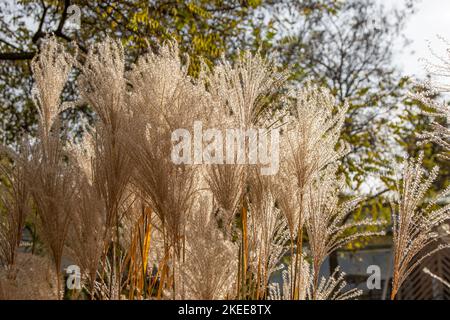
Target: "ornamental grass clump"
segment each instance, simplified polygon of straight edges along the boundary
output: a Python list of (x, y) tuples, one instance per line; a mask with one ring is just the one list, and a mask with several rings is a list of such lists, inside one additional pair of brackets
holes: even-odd
[[(349, 105), (338, 103), (331, 92), (309, 82), (292, 93), (285, 89), (287, 76), (258, 54), (242, 53), (234, 64), (224, 58), (210, 68), (204, 64), (198, 78), (189, 77), (189, 60), (181, 55), (175, 42), (169, 42), (140, 56), (135, 63), (127, 62), (122, 44), (109, 38), (94, 45), (84, 54), (70, 56), (54, 38), (48, 38), (32, 63), (36, 84), (33, 93), (39, 116), (38, 131), (36, 137), (25, 137), (23, 144), (15, 151), (7, 149), (8, 160), (1, 164), (0, 260), (1, 264), (0, 294), (29, 280), (16, 270), (26, 271), (16, 259), (22, 231), (27, 222), (33, 226), (33, 251), (26, 256), (39, 261), (37, 279), (45, 285), (35, 296), (52, 299), (70, 293), (71, 297), (99, 299), (351, 299), (361, 295), (360, 291), (346, 288), (345, 276), (338, 268), (327, 278), (320, 277), (320, 267), (329, 254), (360, 237), (370, 237), (383, 234), (382, 222), (370, 218), (354, 222), (350, 214), (365, 201), (357, 196), (344, 194), (345, 186), (337, 171), (349, 148), (340, 138)], [(85, 104), (94, 112), (93, 120), (81, 137), (74, 138), (60, 116), (62, 111)], [(405, 278), (402, 255), (410, 256), (409, 237), (416, 232), (397, 219), (395, 245), (400, 257), (396, 266), (396, 288)], [(251, 135), (231, 141), (231, 155), (223, 144), (211, 151), (212, 141), (230, 129), (239, 129), (258, 133), (258, 144)], [(194, 148), (183, 149), (180, 163), (173, 160), (174, 151), (180, 142), (179, 130), (191, 136), (200, 123), (206, 134), (193, 139)], [(80, 287), (70, 289), (63, 286), (63, 260), (80, 267)], [(70, 103), (59, 101), (72, 68), (78, 71), (77, 85), (79, 97)], [(267, 159), (277, 160), (273, 174), (265, 175), (262, 162), (253, 161), (262, 150)], [(437, 225), (449, 213), (442, 210), (428, 216), (425, 226)], [(413, 206), (402, 206), (398, 216), (415, 217)], [(206, 161), (226, 152), (227, 159), (222, 162)], [(282, 272), (283, 283), (273, 283), (276, 272)], [(53, 263), (49, 274), (46, 269), (49, 262)], [(245, 147), (238, 154), (239, 142)]]

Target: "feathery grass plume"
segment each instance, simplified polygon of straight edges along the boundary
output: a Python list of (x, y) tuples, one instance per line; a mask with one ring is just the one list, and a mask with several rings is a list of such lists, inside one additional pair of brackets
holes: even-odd
[(80, 89), (81, 101), (87, 103), (94, 111), (97, 117), (91, 137), (92, 168), (94, 184), (105, 202), (108, 211), (107, 228), (117, 227), (121, 212), (121, 207), (126, 196), (126, 190), (131, 172), (129, 159), (119, 139), (128, 123), (129, 114), (128, 110), (125, 73), (125, 65), (123, 49), (120, 43), (107, 38), (106, 40), (91, 47), (84, 64), (79, 66), (81, 73), (78, 79), (78, 84)]
[(265, 298), (270, 278), (273, 273), (281, 268), (280, 263), (281, 260), (288, 250), (287, 244), (289, 243), (289, 231), (287, 225), (286, 219), (280, 209), (276, 207), (276, 202), (271, 192), (269, 178), (261, 176), (258, 171), (252, 170), (252, 174), (249, 181), (249, 191), (247, 197), (247, 201), (249, 210), (248, 225), (249, 251), (250, 255), (249, 259), (250, 269), (253, 275), (256, 286), (256, 299), (261, 299)]
[(26, 253), (18, 253), (15, 266), (3, 267), (0, 268), (0, 300), (51, 300), (58, 299), (58, 289), (54, 284), (55, 277), (51, 262), (42, 257)]
[[(187, 71), (187, 64), (182, 63), (177, 45), (171, 42), (161, 46), (158, 54), (150, 52), (139, 59), (127, 75), (131, 87), (129, 99), (132, 115), (129, 127), (122, 141), (130, 157), (135, 170), (131, 181), (142, 193), (149, 206), (158, 217), (162, 224), (165, 247), (166, 265), (162, 267), (166, 270), (169, 262), (174, 269), (178, 266), (175, 260), (180, 259), (183, 247), (183, 239), (187, 216), (190, 212), (200, 188), (202, 178), (199, 166), (195, 166), (190, 163), (174, 163), (172, 157), (175, 142), (171, 142), (175, 130), (194, 128), (194, 121), (208, 121), (208, 95), (203, 85), (188, 76)], [(172, 269), (172, 279), (177, 271)], [(173, 295), (175, 296), (175, 284), (173, 284)], [(188, 152), (187, 156), (191, 159), (192, 153)], [(170, 256), (171, 261), (166, 258)]]
[[(127, 188), (132, 171), (132, 164), (127, 152), (121, 142), (121, 137), (129, 124), (128, 95), (126, 88), (127, 84), (125, 77), (125, 64), (123, 48), (119, 42), (108, 38), (102, 42), (91, 47), (83, 65), (79, 65), (81, 73), (78, 79), (81, 101), (87, 103), (94, 111), (97, 117), (95, 124), (95, 129), (92, 133), (93, 143), (93, 158), (92, 162), (93, 184), (103, 201), (107, 211), (106, 224), (106, 230), (110, 230), (111, 238), (110, 247), (112, 251), (112, 274), (115, 278), (110, 281), (111, 286), (120, 285), (122, 270), (118, 270), (121, 258), (118, 246), (120, 233), (119, 222), (127, 209), (125, 202), (130, 195)], [(115, 299), (121, 298), (118, 294)]]
[[(225, 129), (251, 129), (261, 122), (261, 119), (269, 107), (269, 103), (274, 103), (273, 99), (279, 94), (279, 90), (286, 78), (285, 74), (277, 72), (274, 66), (262, 58), (259, 54), (254, 55), (245, 51), (234, 65), (223, 58), (210, 72), (206, 72), (203, 80), (211, 95), (211, 103), (213, 112), (209, 120), (211, 127)], [(241, 161), (238, 158), (235, 146), (237, 146), (242, 142), (242, 147), (252, 143), (243, 136), (243, 142), (236, 138), (231, 145), (232, 155), (227, 154), (227, 161), (235, 165), (210, 165), (207, 175), (207, 180), (209, 187), (213, 193), (220, 212), (223, 224), (229, 233), (237, 208), (241, 202), (247, 177), (247, 168), (245, 159), (249, 156), (246, 147)]]
[(34, 103), (38, 111), (39, 117), (39, 123), (44, 142), (52, 129), (53, 125), (59, 114), (63, 111), (64, 107), (60, 102), (60, 97), (66, 82), (73, 63), (73, 58), (65, 50), (64, 46), (58, 43), (54, 37), (44, 39), (39, 54), (35, 56), (31, 62), (31, 67), (35, 83), (32, 90), (32, 95)]
[(107, 38), (105, 40), (90, 47), (84, 63), (76, 66), (82, 71), (78, 79), (78, 84), (82, 102), (86, 103), (94, 110), (99, 122), (114, 133), (118, 130), (122, 121), (127, 112), (126, 93), (125, 63), (123, 47), (120, 42)]
[(418, 93), (411, 95), (416, 99), (426, 106), (435, 111), (431, 112), (423, 112), (432, 118), (444, 119), (446, 126), (434, 120), (432, 123), (432, 131), (425, 132), (417, 135), (421, 140), (422, 138), (421, 144), (429, 142), (433, 142), (441, 146), (444, 150), (440, 156), (446, 160), (450, 160), (450, 128), (447, 123), (450, 123), (450, 105), (442, 101), (438, 101), (429, 97), (431, 97), (439, 93), (436, 88), (430, 87), (424, 92)]
[[(205, 100), (207, 97), (205, 89), (203, 85), (188, 75), (189, 58), (185, 56), (182, 57), (176, 42), (168, 42), (160, 46), (157, 53), (150, 52), (140, 57), (137, 62), (127, 74), (127, 78), (131, 86), (130, 97), (130, 110), (136, 118), (143, 117), (143, 123), (150, 121), (156, 122), (165, 128), (174, 129), (180, 128), (178, 124), (191, 124), (192, 119), (207, 120), (208, 112)], [(193, 108), (189, 110), (184, 110), (187, 105)], [(197, 105), (193, 105), (196, 98)], [(181, 60), (184, 57), (186, 61)], [(187, 116), (187, 119), (182, 119)]]
[[(281, 190), (286, 186), (292, 193), (292, 204), (284, 201), (285, 212), (293, 238), (301, 227), (301, 222), (302, 198), (306, 191), (307, 186), (315, 179), (320, 172), (330, 164), (337, 161), (348, 153), (348, 147), (344, 144), (337, 148), (348, 105), (338, 106), (329, 90), (307, 83), (304, 88), (300, 89), (295, 96), (292, 116), (285, 128), (281, 143), (282, 164), (278, 182)], [(297, 207), (299, 211), (293, 210)]]
[(405, 160), (404, 164), (402, 185), (398, 187), (399, 197), (394, 208), (392, 217), (393, 227), (393, 239), (394, 261), (391, 299), (395, 299), (399, 289), (410, 273), (427, 257), (442, 249), (450, 247), (448, 244), (440, 244), (435, 248), (430, 251), (423, 253), (429, 246), (439, 239), (440, 236), (436, 230), (440, 225), (450, 218), (450, 203), (443, 206), (438, 206), (438, 201), (450, 194), (450, 186), (442, 191), (437, 197), (429, 200), (424, 204), (426, 194), (436, 178), (438, 174), (439, 169), (436, 165), (429, 173), (422, 167), (423, 157), (422, 152), (417, 159)]
[[(308, 236), (313, 263), (313, 295), (317, 294), (319, 287), (319, 274), (321, 266), (326, 257), (332, 252), (358, 238), (379, 235), (383, 235), (385, 231), (365, 231), (360, 229), (370, 226), (379, 226), (383, 223), (369, 218), (356, 222), (346, 222), (349, 215), (360, 203), (361, 199), (357, 197), (347, 201), (340, 203), (339, 195), (345, 186), (345, 182), (336, 175), (337, 165), (333, 165), (328, 167), (320, 173), (308, 187), (307, 193), (305, 195), (305, 226)], [(354, 233), (348, 232), (356, 228)]]
[(218, 111), (222, 114), (227, 115), (231, 115), (233, 124), (243, 128), (248, 128), (258, 123), (261, 116), (264, 112), (268, 111), (269, 103), (273, 103), (273, 98), (279, 94), (279, 90), (287, 78), (287, 74), (277, 72), (275, 66), (262, 58), (260, 54), (253, 55), (246, 50), (234, 64), (224, 58), (215, 66), (211, 73), (207, 74), (204, 79), (206, 85), (211, 93), (217, 107), (222, 107)]
[[(16, 254), (16, 250), (20, 243), (26, 218), (30, 211), (30, 196), (28, 187), (25, 180), (26, 169), (21, 161), (11, 162), (18, 155), (5, 148), (4, 151), (9, 156), (0, 163), (0, 173), (2, 181), (0, 187), (0, 204), (2, 211), (0, 214), (0, 265), (14, 265)], [(27, 148), (21, 148), (24, 152)]]
[(35, 144), (28, 140), (28, 146), (31, 150), (28, 158), (20, 158), (26, 170), (26, 182), (36, 206), (36, 211), (39, 218), (39, 230), (46, 245), (50, 251), (53, 259), (58, 290), (60, 296), (60, 273), (61, 261), (76, 190), (74, 181), (76, 176), (73, 169), (67, 160), (68, 156), (64, 149), (63, 144), (59, 136), (59, 122), (58, 115), (64, 108), (59, 99), (69, 72), (72, 66), (72, 58), (65, 52), (64, 47), (58, 44), (53, 37), (44, 42), (40, 52), (32, 61), (32, 67), (35, 83), (33, 90), (33, 98), (39, 112), (38, 125), (38, 139)]
[[(338, 146), (341, 131), (349, 104), (338, 105), (329, 90), (307, 83), (304, 87), (297, 91), (293, 97), (291, 114), (281, 139), (281, 166), (278, 178), (279, 201), (288, 222), (291, 240), (291, 255), (296, 246), (296, 257), (302, 256), (302, 247), (304, 215), (304, 197), (309, 184), (315, 179), (322, 169), (335, 162), (348, 153), (347, 145), (342, 143)], [(298, 288), (296, 275), (297, 271), (292, 269), (293, 286), (292, 290), (298, 295)], [(292, 193), (287, 197), (283, 195), (283, 191), (287, 189)]]
[(105, 201), (108, 211), (108, 226), (117, 226), (118, 217), (121, 205), (126, 197), (125, 192), (131, 172), (129, 159), (120, 141), (120, 137), (128, 123), (129, 114), (128, 110), (126, 86), (124, 53), (121, 44), (108, 38), (104, 41), (95, 45), (91, 48), (84, 64), (80, 66), (81, 72), (79, 79), (80, 94), (83, 101), (93, 108), (98, 118), (95, 124), (95, 129), (92, 133), (93, 145), (93, 165), (94, 183)]
[(205, 300), (233, 298), (236, 289), (238, 245), (225, 238), (223, 231), (219, 228), (216, 220), (213, 215), (213, 207), (211, 197), (205, 196), (198, 201), (186, 228), (186, 252), (185, 257), (181, 263), (181, 288), (179, 294), (179, 298), (186, 299), (200, 299)]
[(411, 94), (411, 96), (433, 111), (424, 113), (434, 118), (443, 119), (446, 123), (442, 124), (434, 120), (432, 124), (432, 131), (427, 132), (417, 135), (423, 140), (422, 143), (433, 142), (444, 148), (444, 152), (441, 156), (445, 159), (450, 160), (450, 129), (449, 125), (450, 121), (450, 105), (443, 101), (437, 99), (433, 99), (433, 97), (442, 93), (447, 94), (450, 90), (450, 84), (447, 82), (443, 82), (439, 79), (447, 80), (450, 74), (450, 69), (449, 65), (450, 57), (450, 43), (444, 38), (439, 36), (440, 40), (447, 46), (446, 55), (442, 56), (436, 53), (431, 48), (430, 50), (433, 56), (437, 59), (438, 63), (436, 63), (426, 60), (426, 67), (427, 71), (433, 78), (439, 80), (430, 80), (422, 85), (424, 91)]
[(308, 83), (303, 88), (299, 90), (295, 96), (292, 117), (286, 127), (285, 133), (283, 135), (283, 144), (284, 148), (282, 153), (284, 165), (282, 167), (288, 180), (287, 183), (290, 183), (291, 178), (295, 178), (296, 187), (299, 189), (298, 193), (302, 193), (311, 181), (316, 177), (318, 173), (328, 165), (337, 161), (348, 153), (348, 146), (345, 144), (338, 145), (348, 106), (347, 102), (341, 106), (336, 103), (335, 99), (328, 89), (318, 87), (312, 84)]
[(184, 163), (176, 164), (172, 161), (171, 155), (173, 147), (172, 134), (175, 130), (192, 128), (195, 120), (205, 120), (206, 100), (207, 93), (202, 86), (194, 82), (187, 74), (187, 66), (182, 64), (178, 48), (175, 43), (168, 43), (160, 48), (160, 54), (149, 53), (140, 58), (128, 75), (131, 86), (130, 99), (133, 114), (132, 125), (127, 132), (124, 143), (136, 169), (133, 176), (133, 182), (144, 194), (152, 209), (163, 223), (167, 243), (178, 252), (187, 214), (190, 210), (199, 187), (199, 176), (198, 167)]

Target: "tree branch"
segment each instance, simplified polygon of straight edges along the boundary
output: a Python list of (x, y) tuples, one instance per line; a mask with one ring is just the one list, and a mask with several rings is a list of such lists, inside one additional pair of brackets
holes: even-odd
[[(64, 40), (69, 42), (73, 41), (71, 38), (63, 33), (63, 28), (68, 16), (67, 13), (68, 8), (70, 5), (70, 0), (65, 0), (62, 14), (56, 30), (52, 34)], [(18, 61), (23, 60), (31, 60), (37, 52), (0, 52), (0, 60)], [(40, 20), (38, 28), (35, 34), (32, 36), (32, 42), (35, 43), (40, 39), (50, 34), (42, 31), (45, 20), (46, 15), (49, 8), (47, 5), (46, 7), (43, 1), (42, 4), (44, 10)], [(78, 46), (82, 52), (87, 53), (87, 49), (82, 46), (83, 45), (78, 44)], [(5, 41), (1, 41), (5, 43)]]
[(57, 29), (55, 32), (55, 34), (62, 34), (62, 30), (64, 26), (65, 22), (67, 18), (67, 12), (68, 8), (70, 5), (70, 0), (65, 0), (64, 2), (64, 6), (62, 14), (61, 19), (59, 22)]
[(8, 52), (4, 53), (0, 53), (0, 60), (8, 60), (12, 61), (25, 60), (31, 60), (34, 56), (37, 53), (35, 52)]
[(43, 7), (43, 12), (39, 23), (38, 28), (32, 38), (32, 42), (35, 43), (40, 39), (43, 35), (42, 29), (44, 24), (46, 15), (49, 7), (44, 5), (46, 4), (42, 1), (41, 2), (41, 3)]

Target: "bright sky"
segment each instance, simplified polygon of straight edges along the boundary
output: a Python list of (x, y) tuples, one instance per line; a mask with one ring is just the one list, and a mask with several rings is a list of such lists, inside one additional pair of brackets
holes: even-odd
[[(395, 61), (402, 67), (403, 71), (406, 75), (413, 75), (418, 77), (422, 77), (426, 74), (423, 68), (423, 62), (418, 61), (421, 58), (427, 58), (433, 60), (429, 48), (429, 43), (436, 53), (443, 55), (446, 47), (442, 41), (437, 38), (437, 34), (450, 41), (450, 0), (421, 0), (417, 6), (417, 12), (409, 20), (404, 34), (412, 41), (411, 45), (404, 50), (397, 48), (397, 50), (402, 52), (397, 53)], [(384, 3), (388, 7), (400, 2), (397, 0), (378, 0)]]

